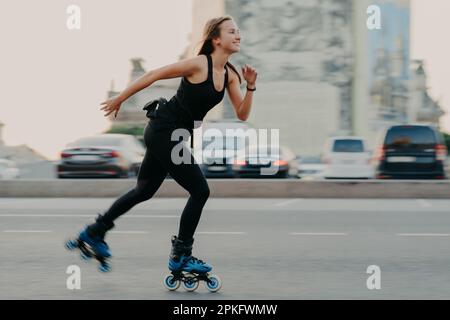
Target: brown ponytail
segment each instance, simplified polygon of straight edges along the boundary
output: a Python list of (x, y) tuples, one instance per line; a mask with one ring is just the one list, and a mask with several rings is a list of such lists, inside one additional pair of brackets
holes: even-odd
[[(211, 54), (214, 50), (214, 45), (213, 47), (212, 39), (216, 38), (220, 36), (220, 25), (225, 21), (234, 19), (230, 16), (224, 16), (222, 17), (214, 18), (209, 20), (206, 24), (204, 30), (203, 38), (201, 42), (201, 47), (198, 53), (198, 55), (204, 54), (207, 55)], [(239, 79), (239, 83), (243, 83), (240, 75), (236, 68), (229, 62), (225, 63), (232, 71), (236, 73)]]

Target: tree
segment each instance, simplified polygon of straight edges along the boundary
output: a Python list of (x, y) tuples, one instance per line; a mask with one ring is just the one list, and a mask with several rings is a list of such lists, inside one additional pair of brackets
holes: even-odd
[(447, 150), (450, 150), (450, 134), (443, 132), (442, 133), (444, 137), (445, 143), (445, 144), (447, 148)]
[(144, 133), (145, 126), (131, 126), (133, 127), (125, 126), (115, 126), (113, 125), (109, 130), (104, 133), (114, 133), (127, 134), (135, 136), (139, 141), (145, 145), (143, 138), (143, 131)]
[(113, 126), (105, 133), (113, 133), (128, 134), (136, 136), (142, 136), (145, 126), (134, 126), (130, 127), (126, 126)]

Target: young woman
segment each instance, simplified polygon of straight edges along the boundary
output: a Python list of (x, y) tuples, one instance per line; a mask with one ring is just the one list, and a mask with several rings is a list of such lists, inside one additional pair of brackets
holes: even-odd
[[(136, 187), (117, 199), (103, 215), (99, 215), (95, 222), (80, 233), (78, 243), (89, 245), (98, 257), (108, 258), (111, 254), (104, 238), (107, 231), (114, 227), (113, 221), (139, 203), (153, 197), (168, 173), (178, 183), (189, 192), (190, 196), (181, 216), (178, 236), (172, 236), (172, 248), (169, 261), (169, 268), (172, 272), (181, 270), (190, 272), (205, 273), (213, 269), (210, 265), (192, 256), (193, 237), (204, 206), (211, 192), (201, 170), (190, 153), (190, 163), (175, 164), (171, 158), (172, 148), (180, 142), (171, 140), (172, 131), (178, 128), (186, 128), (192, 136), (193, 121), (201, 121), (208, 111), (221, 101), (226, 89), (238, 118), (245, 121), (249, 116), (257, 75), (256, 70), (247, 64), (241, 69), (248, 90), (243, 98), (240, 91), (241, 77), (234, 66), (228, 62), (231, 55), (240, 51), (240, 37), (239, 30), (231, 17), (227, 16), (209, 20), (206, 24), (202, 46), (197, 56), (148, 72), (135, 81), (117, 96), (102, 103), (105, 116), (112, 114), (117, 115), (123, 102), (132, 95), (162, 79), (182, 77), (181, 83), (175, 96), (168, 101), (160, 99), (157, 107), (150, 110), (151, 120), (144, 130), (144, 139), (147, 149), (138, 174)], [(105, 264), (105, 269), (110, 268)]]

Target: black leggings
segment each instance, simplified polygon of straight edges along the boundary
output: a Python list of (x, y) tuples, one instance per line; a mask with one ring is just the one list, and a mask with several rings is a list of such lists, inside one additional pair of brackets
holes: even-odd
[(178, 237), (182, 240), (188, 240), (192, 239), (200, 218), (202, 210), (210, 194), (210, 190), (203, 174), (188, 148), (187, 144), (183, 151), (188, 153), (190, 157), (190, 164), (186, 163), (177, 164), (173, 163), (171, 156), (172, 148), (180, 142), (178, 141), (171, 141), (171, 136), (173, 129), (163, 128), (156, 128), (150, 123), (144, 128), (144, 139), (147, 149), (142, 163), (139, 170), (136, 187), (126, 193), (117, 199), (103, 216), (102, 220), (108, 223), (112, 223), (113, 221), (139, 203), (152, 198), (163, 182), (168, 173), (180, 185), (189, 192), (190, 196), (184, 209), (181, 216)]

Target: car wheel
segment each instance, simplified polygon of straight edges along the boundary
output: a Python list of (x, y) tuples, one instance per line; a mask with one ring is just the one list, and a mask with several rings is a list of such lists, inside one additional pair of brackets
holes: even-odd
[(290, 178), (289, 177), (289, 175), (287, 171), (286, 172), (282, 172), (281, 175), (280, 173), (278, 177), (284, 179)]

